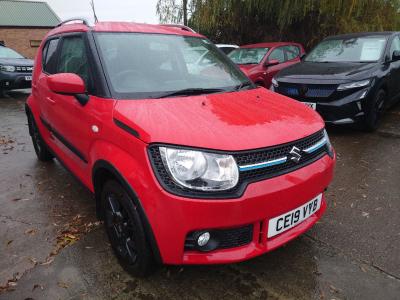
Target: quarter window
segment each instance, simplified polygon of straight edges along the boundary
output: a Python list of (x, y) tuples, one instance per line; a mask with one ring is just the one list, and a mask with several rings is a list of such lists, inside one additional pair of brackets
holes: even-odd
[(49, 41), (48, 41), (43, 50), (42, 61), (43, 59), (43, 69), (46, 73), (53, 74), (55, 73), (57, 60), (56, 56), (56, 52), (59, 40), (60, 39), (53, 39)]

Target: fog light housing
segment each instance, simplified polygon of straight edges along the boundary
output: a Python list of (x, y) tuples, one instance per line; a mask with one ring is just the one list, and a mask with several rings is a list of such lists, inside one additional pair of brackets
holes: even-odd
[(206, 232), (202, 233), (198, 236), (197, 241), (197, 245), (200, 247), (204, 247), (209, 241), (211, 236), (209, 232)]

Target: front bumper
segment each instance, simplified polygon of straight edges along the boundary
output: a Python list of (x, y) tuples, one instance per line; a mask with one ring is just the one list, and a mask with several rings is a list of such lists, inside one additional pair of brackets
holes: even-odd
[(32, 73), (9, 72), (0, 72), (0, 89), (6, 90), (30, 88), (31, 86), (31, 80), (26, 80), (26, 76), (32, 78)]
[[(370, 87), (360, 89), (353, 92), (349, 91), (344, 92), (344, 96), (338, 97), (336, 93), (333, 99), (331, 98), (326, 99), (322, 98), (305, 98), (288, 96), (298, 101), (303, 102), (316, 103), (316, 111), (319, 113), (326, 123), (330, 123), (339, 125), (342, 124), (348, 124), (355, 123), (364, 117), (365, 112), (364, 111), (366, 104), (369, 100), (369, 98), (374, 94)], [(276, 90), (272, 85), (271, 90), (274, 91)]]
[(329, 102), (316, 102), (317, 106), (316, 110), (323, 118), (327, 123), (340, 124), (349, 124), (354, 123), (360, 120), (364, 115), (364, 109), (367, 102), (372, 94), (368, 88), (359, 90), (341, 99)]
[[(243, 196), (237, 199), (191, 199), (173, 195), (162, 189), (154, 177), (154, 182), (157, 186), (156, 190), (148, 186), (139, 197), (143, 204), (148, 203), (145, 198), (158, 199), (151, 205), (145, 205), (145, 211), (153, 231), (161, 256), (163, 263), (170, 264), (216, 264), (243, 261), (270, 251), (288, 242), (307, 230), (321, 217), (326, 208), (326, 201), (324, 196), (319, 211), (301, 223), (289, 230), (275, 237), (267, 239), (268, 225), (268, 220), (297, 208), (325, 191), (333, 177), (335, 159), (325, 155), (320, 159), (305, 167), (284, 175), (253, 183), (248, 186)], [(203, 252), (192, 250), (184, 250), (185, 240), (190, 232), (207, 229), (228, 229), (253, 224), (253, 232), (251, 242), (241, 247)]]

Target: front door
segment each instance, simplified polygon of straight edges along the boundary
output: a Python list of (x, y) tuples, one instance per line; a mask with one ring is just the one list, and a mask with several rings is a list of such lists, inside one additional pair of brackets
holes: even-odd
[[(389, 81), (389, 89), (390, 95), (388, 96), (392, 99), (396, 98), (400, 96), (400, 60), (396, 60), (398, 61), (391, 61), (389, 66), (390, 70), (390, 74), (388, 79)], [(399, 36), (397, 36), (393, 39), (389, 52), (389, 59), (392, 60), (393, 55), (394, 51), (400, 51), (400, 40)]]
[[(53, 108), (52, 113), (48, 116), (48, 120), (53, 131), (53, 135), (57, 138), (57, 143), (65, 155), (62, 159), (68, 164), (71, 163), (75, 166), (80, 166), (81, 170), (75, 170), (78, 174), (87, 167), (90, 145), (93, 139), (93, 133), (92, 129), (93, 123), (93, 103), (88, 103), (82, 106), (73, 95), (64, 95), (51, 92), (49, 96), (53, 103)], [(92, 81), (85, 39), (83, 34), (66, 36), (62, 38), (59, 50), (59, 55), (56, 73), (73, 73), (79, 75), (83, 80), (89, 93), (92, 87)]]

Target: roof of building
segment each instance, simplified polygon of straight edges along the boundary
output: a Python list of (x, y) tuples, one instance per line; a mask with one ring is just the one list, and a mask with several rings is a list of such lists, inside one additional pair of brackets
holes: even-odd
[(55, 13), (46, 2), (33, 1), (7, 0), (0, 0), (0, 26), (23, 27), (53, 27), (57, 25), (60, 21), (59, 17)]

